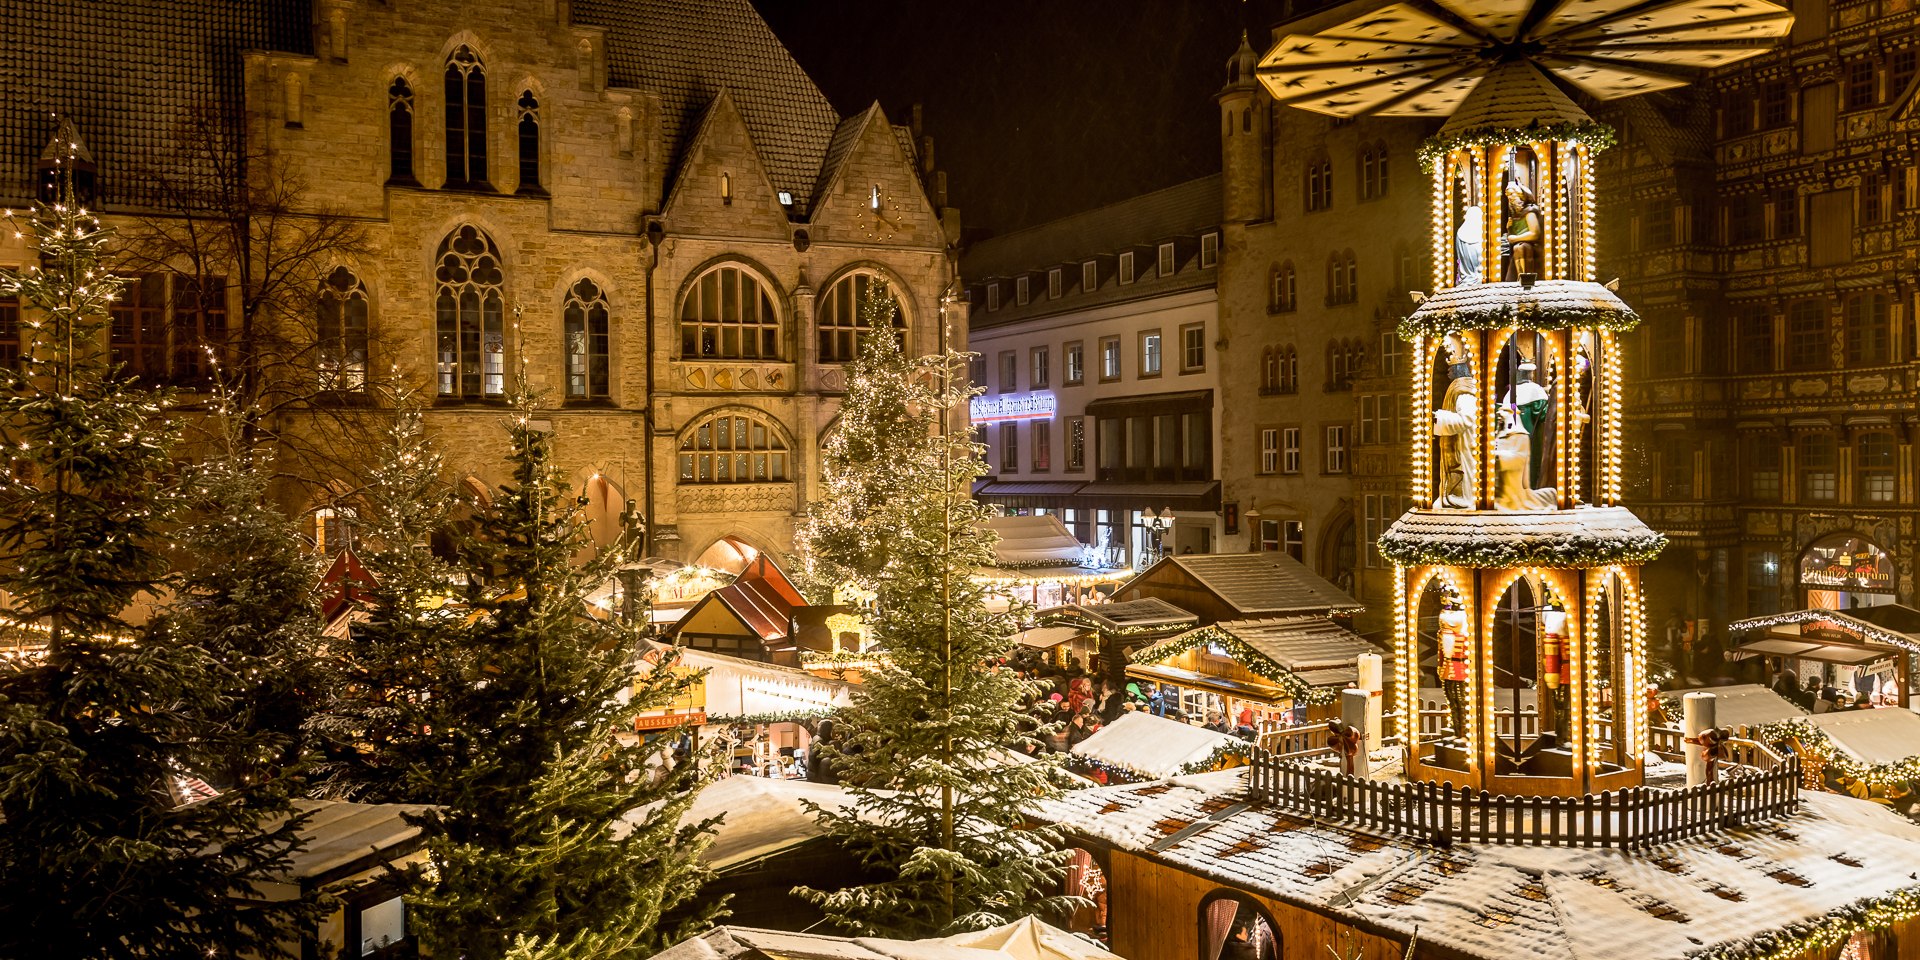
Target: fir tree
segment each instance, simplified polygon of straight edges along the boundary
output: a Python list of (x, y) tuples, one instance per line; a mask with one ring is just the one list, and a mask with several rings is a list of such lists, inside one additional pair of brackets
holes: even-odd
[(292, 519), (272, 505), (269, 494), (269, 453), (243, 439), (243, 420), (234, 413), (232, 396), (222, 394), (214, 411), (211, 455), (187, 473), (181, 506), (184, 521), (175, 538), (189, 565), (180, 578), (174, 600), (157, 630), (160, 642), (195, 645), (213, 657), (228, 685), (227, 696), (201, 719), (257, 741), (258, 750), (212, 758), (201, 773), (221, 789), (285, 774), (302, 760), (303, 726), (316, 690), (319, 624), (314, 605), (315, 565)]
[(635, 679), (637, 635), (629, 625), (590, 617), (583, 598), (629, 555), (634, 537), (627, 537), (581, 566), (573, 562), (587, 544), (585, 524), (552, 459), (552, 437), (534, 424), (530, 399), (509, 424), (512, 480), (500, 488), (459, 550), (473, 615), (459, 624), (447, 662), (459, 670), (428, 702), (435, 762), (409, 771), (414, 778), (439, 784), (435, 810), (419, 817), (435, 879), (415, 900), (423, 950), (431, 955), (482, 960), (501, 956), (643, 958), (709, 925), (721, 902), (696, 898), (709, 873), (699, 856), (710, 837), (704, 826), (681, 826), (702, 776), (694, 764), (672, 762), (670, 738), (638, 739), (630, 731), (635, 712), (666, 704), (686, 691), (689, 680), (667, 664)]
[(160, 534), (170, 503), (166, 484), (173, 437), (160, 397), (117, 376), (105, 349), (108, 306), (122, 285), (100, 265), (109, 234), (73, 200), (69, 177), (64, 202), (37, 207), (15, 230), (34, 235), (41, 263), (0, 279), (0, 295), (18, 295), (28, 311), (29, 364), (0, 384), (0, 425), (9, 461), (0, 478), (0, 586), (10, 595), (9, 632), (39, 647), (0, 661), (0, 957), (119, 958), (250, 955), (277, 956), (305, 913), (298, 903), (238, 902), (284, 872), (299, 820), (289, 819), (283, 781), (275, 777), (184, 806), (172, 798), (179, 775), (203, 769), (215, 758), (259, 750), (259, 741), (202, 722), (221, 707), (230, 679), (204, 650), (190, 644), (160, 642), (124, 618), (129, 605), (151, 597), (166, 575)]
[(313, 791), (320, 796), (370, 802), (433, 802), (440, 784), (411, 776), (411, 771), (435, 766), (440, 742), (429, 735), (429, 704), (437, 688), (460, 681), (453, 629), (458, 615), (445, 607), (456, 591), (457, 571), (428, 547), (433, 538), (448, 536), (459, 498), (443, 478), (443, 459), (426, 434), (419, 405), (403, 394), (360, 496), (358, 556), (375, 583), (355, 589), (353, 619), (345, 637), (330, 644), (324, 662), (326, 702), (307, 723), (315, 748)]
[(834, 743), (825, 748), (855, 802), (840, 812), (814, 808), (829, 833), (883, 878), (844, 890), (797, 889), (833, 922), (851, 932), (913, 938), (993, 925), (1030, 913), (1061, 913), (1073, 904), (1048, 894), (1063, 878), (1065, 853), (1049, 829), (1021, 829), (1034, 804), (1057, 793), (1048, 762), (1012, 762), (1032, 685), (1001, 666), (1017, 626), (1009, 616), (988, 612), (984, 588), (969, 576), (993, 560), (992, 535), (979, 524), (991, 514), (968, 495), (971, 481), (985, 470), (979, 447), (948, 421), (973, 393), (965, 384), (966, 355), (954, 352), (908, 360), (893, 336), (867, 336), (861, 357), (851, 366), (838, 429), (823, 453), (823, 500), (813, 503), (803, 545), (816, 570), (848, 578), (876, 594), (869, 625), (887, 660), (857, 689), (852, 706), (837, 715)]

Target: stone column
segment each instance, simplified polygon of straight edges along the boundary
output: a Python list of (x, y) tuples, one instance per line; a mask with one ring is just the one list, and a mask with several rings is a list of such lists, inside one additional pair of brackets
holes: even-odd
[(1707, 765), (1703, 745), (1700, 741), (1702, 734), (1715, 727), (1717, 697), (1712, 693), (1697, 692), (1686, 694), (1683, 701), (1683, 736), (1687, 771), (1686, 782), (1689, 787), (1706, 782)]

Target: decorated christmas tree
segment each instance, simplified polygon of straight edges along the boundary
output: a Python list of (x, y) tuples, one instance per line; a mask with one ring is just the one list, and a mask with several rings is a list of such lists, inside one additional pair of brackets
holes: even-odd
[(0, 474), (0, 583), (8, 598), (5, 626), (12, 652), (0, 658), (0, 901), (13, 906), (0, 928), (0, 957), (101, 958), (278, 955), (280, 944), (296, 936), (305, 909), (297, 902), (262, 902), (254, 888), (283, 874), (296, 829), (282, 779), (266, 775), (211, 798), (180, 802), (182, 781), (239, 756), (271, 769), (260, 738), (213, 723), (232, 688), (233, 675), (206, 650), (191, 643), (162, 641), (126, 618), (131, 605), (151, 600), (166, 576), (162, 531), (173, 501), (168, 484), (174, 436), (165, 412), (166, 398), (119, 376), (104, 349), (110, 305), (123, 286), (100, 265), (110, 234), (74, 200), (68, 177), (64, 199), (9, 222), (38, 245), (39, 264), (0, 278), (0, 295), (18, 296), (25, 309), (29, 353), (23, 368), (0, 373), (0, 431), (9, 461)]
[[(829, 833), (881, 878), (842, 890), (797, 890), (847, 932), (912, 938), (994, 925), (1026, 914), (1062, 913), (1071, 904), (1050, 894), (1063, 877), (1065, 856), (1051, 831), (1022, 829), (1027, 811), (1056, 792), (1049, 765), (1016, 754), (1030, 684), (1001, 666), (1017, 626), (1009, 616), (988, 612), (984, 588), (969, 576), (993, 560), (991, 534), (978, 525), (990, 513), (969, 497), (970, 482), (985, 469), (977, 446), (949, 420), (967, 401), (966, 355), (950, 351), (909, 360), (893, 335), (866, 336), (861, 356), (851, 367), (839, 426), (823, 452), (823, 499), (814, 503), (804, 545), (817, 571), (831, 570), (874, 595), (869, 634), (888, 654), (857, 690), (852, 706), (838, 714), (834, 740), (823, 749), (855, 801), (842, 811), (816, 810)], [(891, 331), (889, 301), (862, 305), (871, 329)]]
[(701, 781), (698, 766), (673, 760), (670, 736), (641, 739), (631, 733), (634, 714), (681, 697), (691, 680), (669, 662), (636, 676), (637, 633), (629, 624), (591, 617), (583, 598), (627, 558), (637, 537), (626, 536), (582, 565), (574, 561), (587, 545), (585, 524), (552, 459), (552, 438), (533, 418), (532, 399), (524, 396), (508, 426), (512, 480), (499, 488), (457, 550), (468, 584), (464, 616), (439, 625), (449, 638), (434, 664), (430, 696), (417, 705), (430, 746), (404, 772), (437, 807), (419, 818), (432, 868), (414, 903), (424, 953), (475, 960), (505, 956), (643, 958), (709, 925), (724, 901), (698, 896), (709, 872), (699, 857), (710, 837), (703, 825), (681, 825)]

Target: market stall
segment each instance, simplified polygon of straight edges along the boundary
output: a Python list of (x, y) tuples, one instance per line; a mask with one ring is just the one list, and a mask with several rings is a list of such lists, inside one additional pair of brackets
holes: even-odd
[(1880, 706), (1910, 706), (1912, 656), (1920, 646), (1912, 634), (1888, 628), (1850, 612), (1810, 609), (1741, 620), (1730, 624), (1730, 633), (1739, 640), (1726, 656), (1735, 661), (1764, 658), (1771, 667), (1792, 671), (1799, 688), (1816, 693), (1814, 712)]
[(1154, 708), (1165, 714), (1203, 718), (1219, 713), (1236, 729), (1250, 726), (1259, 735), (1325, 715), (1341, 690), (1358, 682), (1358, 657), (1378, 653), (1380, 649), (1326, 617), (1308, 615), (1222, 622), (1182, 633), (1134, 652), (1126, 672), (1150, 698), (1158, 694)]
[(1102, 599), (1102, 586), (1106, 592), (1132, 574), (1126, 568), (1109, 568), (1091, 559), (1090, 551), (1071, 534), (1057, 515), (995, 517), (983, 522), (982, 526), (996, 535), (994, 563), (979, 568), (971, 579), (991, 588), (990, 609), (1005, 610), (1015, 602), (1023, 602), (1034, 608), (1048, 608), (1070, 603), (1083, 603)]
[(1071, 748), (1067, 766), (1106, 782), (1124, 782), (1158, 779), (1240, 765), (1249, 752), (1249, 742), (1196, 725), (1174, 721), (1140, 712), (1128, 712)]

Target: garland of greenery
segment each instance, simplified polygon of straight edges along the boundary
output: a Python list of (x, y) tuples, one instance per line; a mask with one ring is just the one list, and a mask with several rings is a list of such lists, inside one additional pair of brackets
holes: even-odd
[(1310, 686), (1295, 674), (1278, 665), (1231, 634), (1215, 626), (1208, 626), (1185, 633), (1135, 651), (1129, 658), (1130, 663), (1153, 664), (1204, 645), (1216, 644), (1226, 649), (1234, 659), (1251, 672), (1279, 685), (1289, 698), (1303, 705), (1320, 705), (1335, 702), (1340, 697), (1340, 688)]
[(1796, 960), (1803, 957), (1827, 955), (1857, 933), (1876, 933), (1920, 915), (1920, 887), (1907, 887), (1895, 891), (1883, 898), (1862, 900), (1837, 908), (1818, 918), (1791, 923), (1780, 929), (1760, 934), (1742, 942), (1719, 946), (1695, 955), (1691, 960)]
[(1602, 152), (1615, 144), (1616, 136), (1612, 127), (1589, 118), (1581, 120), (1563, 120), (1545, 123), (1536, 120), (1523, 127), (1480, 125), (1434, 136), (1423, 142), (1416, 152), (1423, 171), (1430, 174), (1441, 161), (1455, 149), (1463, 147), (1499, 145), (1521, 145), (1539, 142), (1570, 142), (1587, 146), (1591, 155)]
[(829, 716), (835, 712), (833, 708), (823, 707), (810, 709), (801, 709), (734, 715), (708, 715), (706, 722), (711, 725), (748, 724), (755, 725), (790, 722), (797, 723)]
[(1825, 731), (1804, 718), (1792, 717), (1782, 720), (1761, 724), (1752, 728), (1753, 738), (1770, 744), (1796, 738), (1803, 748), (1821, 758), (1829, 770), (1872, 786), (1920, 782), (1920, 755), (1888, 763), (1865, 763), (1845, 754)]
[(1518, 328), (1526, 330), (1552, 330), (1568, 328), (1606, 329), (1619, 332), (1632, 331), (1642, 320), (1630, 307), (1569, 307), (1545, 309), (1530, 301), (1514, 302), (1509, 300), (1486, 305), (1453, 309), (1417, 310), (1398, 323), (1398, 335), (1406, 341), (1417, 337), (1438, 338), (1463, 330)]
[[(1183, 764), (1170, 776), (1183, 776), (1214, 771), (1247, 764), (1251, 759), (1253, 744), (1235, 738), (1232, 742), (1221, 743), (1206, 757)], [(1126, 764), (1116, 763), (1076, 754), (1068, 753), (1064, 764), (1067, 769), (1083, 775), (1097, 771), (1112, 777), (1117, 776), (1133, 782), (1161, 779), (1162, 775), (1144, 771)]]
[(799, 655), (803, 667), (862, 665), (877, 665), (885, 659), (884, 654), (876, 651), (860, 652), (843, 650), (834, 652), (804, 651)]
[(1383, 558), (1404, 566), (1433, 565), (1482, 568), (1537, 566), (1556, 568), (1583, 568), (1617, 564), (1642, 564), (1652, 561), (1668, 544), (1665, 536), (1651, 532), (1644, 535), (1604, 538), (1588, 536), (1548, 539), (1495, 540), (1467, 542), (1438, 542), (1426, 537), (1395, 534), (1390, 530), (1377, 541)]

